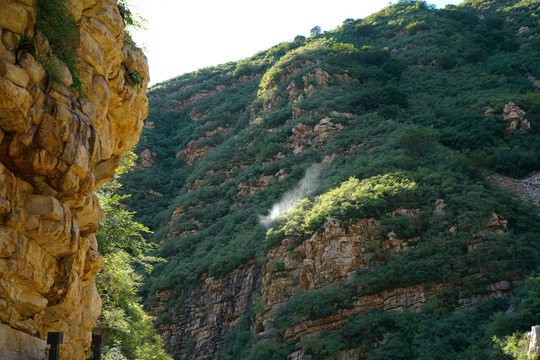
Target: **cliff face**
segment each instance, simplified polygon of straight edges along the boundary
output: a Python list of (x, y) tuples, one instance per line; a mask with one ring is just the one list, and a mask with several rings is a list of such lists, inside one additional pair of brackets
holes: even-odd
[(215, 358), (217, 352), (223, 342), (224, 337), (237, 325), (241, 319), (253, 306), (253, 293), (259, 289), (261, 281), (261, 273), (253, 261), (220, 278), (204, 277), (202, 287), (181, 297), (183, 301), (175, 304), (173, 292), (167, 290), (157, 294), (152, 305), (152, 315), (157, 316), (161, 315), (165, 309), (167, 302), (172, 302), (174, 315), (171, 324), (160, 325), (160, 332), (164, 341), (167, 351), (179, 357), (186, 355), (192, 358)]
[[(238, 327), (242, 317), (256, 312), (251, 329), (257, 339), (271, 338), (279, 330), (283, 340), (293, 343), (301, 349), (289, 355), (296, 359), (311, 359), (302, 348), (304, 339), (319, 337), (325, 332), (342, 329), (353, 318), (378, 310), (386, 312), (421, 312), (426, 303), (444, 291), (450, 291), (458, 284), (453, 282), (419, 283), (354, 297), (349, 305), (332, 314), (313, 319), (304, 314), (296, 321), (278, 329), (276, 323), (288, 301), (302, 293), (319, 290), (332, 285), (352, 283), (356, 270), (369, 270), (376, 262), (372, 249), (379, 247), (397, 256), (401, 256), (413, 249), (418, 238), (397, 239), (394, 232), (381, 233), (379, 220), (368, 218), (360, 219), (352, 225), (341, 224), (339, 220), (331, 218), (324, 224), (324, 229), (297, 245), (295, 240), (287, 239), (266, 254), (266, 265), (260, 272), (254, 262), (241, 266), (223, 277), (209, 277), (205, 274), (201, 280), (203, 284), (199, 289), (180, 295), (170, 290), (158, 292), (151, 303), (152, 315), (158, 317), (168, 311), (171, 319), (159, 326), (168, 351), (176, 355), (200, 359), (218, 359), (218, 352), (231, 332)], [(480, 299), (507, 298), (514, 286), (510, 281), (500, 281), (487, 285), (482, 297), (469, 298), (462, 294), (457, 302), (464, 306)], [(470, 241), (470, 252), (477, 251), (482, 237), (489, 235), (501, 235), (507, 231), (495, 213), (486, 223), (486, 228)], [(357, 359), (366, 357), (365, 351), (360, 347), (341, 351), (339, 359)], [(402, 216), (411, 217), (418, 213), (418, 209), (399, 208), (387, 215), (391, 217)], [(444, 201), (440, 200), (435, 206), (434, 212), (438, 214)], [(476, 274), (462, 281), (468, 282), (483, 275)]]
[[(286, 239), (282, 244), (267, 254), (267, 265), (260, 271), (254, 262), (242, 266), (223, 277), (209, 277), (205, 275), (201, 280), (203, 287), (183, 296), (167, 290), (157, 293), (152, 306), (154, 316), (160, 316), (165, 310), (166, 304), (181, 300), (174, 308), (171, 324), (159, 325), (168, 351), (179, 356), (184, 355), (199, 359), (215, 359), (225, 337), (239, 324), (242, 317), (252, 311), (255, 301), (263, 311), (257, 316), (253, 329), (261, 339), (275, 331), (272, 319), (276, 312), (289, 298), (300, 291), (312, 290), (348, 280), (356, 268), (366, 268), (370, 258), (366, 252), (369, 242), (380, 238), (381, 234), (377, 229), (379, 222), (373, 219), (362, 219), (347, 229), (333, 218), (325, 224), (325, 230), (316, 234), (296, 247), (293, 241)], [(420, 285), (358, 298), (353, 308), (333, 316), (315, 321), (306, 321), (287, 329), (284, 335), (285, 339), (299, 343), (302, 337), (319, 335), (324, 330), (341, 328), (351, 316), (369, 312), (374, 309), (395, 310), (417, 310), (424, 304), (427, 297), (436, 294), (442, 286), (434, 286), (427, 290)], [(384, 246), (399, 252), (407, 250), (407, 242), (394, 239), (385, 239)], [(256, 292), (260, 295), (258, 299), (253, 298)], [(281, 268), (275, 263), (282, 263)]]
[[(96, 1), (88, 0), (71, 1), (79, 38), (76, 65), (83, 83), (83, 95), (70, 89), (72, 79), (66, 66), (61, 63), (62, 82), (51, 81), (44, 69), (30, 53), (20, 50), (21, 37), (36, 38), (41, 36), (35, 28), (36, 11), (31, 1), (0, 2), (0, 284), (0, 356), (4, 359), (43, 359), (47, 332), (64, 331), (64, 344), (61, 348), (62, 359), (81, 359), (88, 356), (92, 329), (100, 312), (101, 304), (94, 281), (103, 264), (94, 234), (103, 215), (94, 192), (112, 177), (120, 159), (138, 140), (147, 111), (146, 86), (149, 80), (146, 57), (124, 38), (124, 23), (115, 0)], [(144, 80), (142, 84), (132, 86), (126, 80), (127, 75), (138, 72)]]

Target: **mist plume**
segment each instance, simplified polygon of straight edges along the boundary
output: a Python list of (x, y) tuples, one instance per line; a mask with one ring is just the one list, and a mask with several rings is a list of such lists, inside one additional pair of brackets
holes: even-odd
[(260, 215), (259, 220), (266, 228), (270, 227), (273, 222), (279, 217), (290, 211), (297, 202), (305, 197), (318, 186), (321, 170), (321, 166), (311, 166), (306, 172), (304, 176), (294, 188), (286, 192), (278, 203), (274, 204), (268, 215), (264, 216)]

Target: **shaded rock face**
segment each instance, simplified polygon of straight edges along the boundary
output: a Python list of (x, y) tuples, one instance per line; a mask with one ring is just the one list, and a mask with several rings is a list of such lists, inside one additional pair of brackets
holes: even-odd
[[(216, 357), (218, 349), (222, 344), (225, 336), (233, 329), (252, 306), (254, 293), (260, 286), (261, 273), (253, 261), (220, 278), (205, 277), (203, 286), (199, 289), (188, 294), (183, 303), (174, 309), (176, 314), (181, 314), (173, 319), (171, 324), (160, 326), (160, 331), (167, 351), (179, 357), (185, 355), (195, 359), (212, 359)], [(172, 291), (164, 291), (157, 294), (152, 305), (152, 315), (158, 315), (163, 312), (166, 301), (171, 301), (170, 297), (176, 297)]]
[[(29, 1), (0, 2), (0, 350), (0, 359), (44, 359), (47, 332), (64, 331), (64, 343), (61, 347), (61, 359), (80, 359), (88, 357), (92, 330), (100, 313), (101, 303), (95, 284), (95, 278), (103, 264), (94, 233), (103, 214), (94, 192), (112, 177), (122, 155), (134, 146), (138, 140), (147, 112), (146, 86), (149, 80), (146, 57), (124, 38), (124, 24), (115, 0), (71, 0), (80, 40), (76, 63), (83, 85), (84, 97), (70, 89), (72, 79), (66, 67), (62, 66), (62, 83), (50, 81), (44, 69), (31, 54), (16, 50), (22, 34), (31, 38), (40, 36), (34, 28), (36, 10)], [(126, 82), (126, 76), (137, 72), (145, 79), (141, 85), (131, 85)]]

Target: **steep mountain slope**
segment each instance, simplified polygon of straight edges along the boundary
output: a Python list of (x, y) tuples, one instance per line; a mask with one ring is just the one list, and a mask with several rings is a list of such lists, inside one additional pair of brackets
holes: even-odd
[(285, 358), (292, 353), (296, 359), (334, 356), (384, 358), (505, 358), (491, 337), (500, 338), (540, 321), (531, 295), (539, 287), (536, 280), (521, 281), (538, 270), (538, 209), (526, 204), (488, 178), (491, 172), (518, 178), (540, 169), (540, 97), (537, 80), (540, 76), (540, 41), (539, 4), (534, 1), (472, 1), (437, 11), (423, 2), (403, 1), (363, 20), (347, 19), (337, 30), (279, 45), (241, 61), (201, 70), (154, 86), (149, 93), (150, 112), (138, 149), (141, 159), (138, 170), (123, 178), (130, 208), (138, 212), (139, 220), (153, 229), (159, 255), (167, 260), (146, 280), (147, 305), (158, 318), (168, 349), (178, 358)]

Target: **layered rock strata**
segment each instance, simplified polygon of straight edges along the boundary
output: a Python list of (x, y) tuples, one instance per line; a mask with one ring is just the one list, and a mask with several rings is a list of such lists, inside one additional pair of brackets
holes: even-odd
[[(253, 261), (220, 278), (204, 277), (204, 284), (200, 289), (184, 295), (182, 302), (173, 309), (175, 319), (169, 319), (170, 324), (160, 325), (160, 331), (168, 352), (179, 357), (186, 356), (195, 359), (209, 359), (214, 358), (226, 335), (234, 328), (253, 305), (253, 295), (260, 285), (261, 273)], [(155, 298), (151, 315), (157, 316), (163, 314), (165, 303), (170, 302), (175, 295), (171, 290), (158, 293)]]
[[(379, 221), (372, 219), (361, 219), (356, 223), (346, 228), (338, 220), (329, 219), (323, 232), (317, 233), (296, 247), (288, 239), (267, 254), (267, 264), (261, 273), (252, 261), (221, 278), (203, 277), (201, 288), (188, 294), (176, 294), (171, 290), (159, 292), (154, 298), (152, 315), (158, 316), (164, 313), (166, 303), (174, 302), (173, 298), (182, 298), (181, 303), (174, 308), (169, 324), (159, 325), (168, 351), (179, 356), (201, 359), (215, 358), (225, 336), (233, 329), (254, 304), (254, 292), (260, 293), (259, 305), (270, 311), (258, 315), (254, 330), (264, 337), (266, 331), (272, 331), (271, 316), (295, 291), (316, 289), (341, 281), (347, 281), (354, 269), (367, 267), (369, 240), (383, 236), (377, 229)], [(318, 334), (324, 329), (333, 329), (342, 327), (350, 316), (368, 312), (377, 308), (388, 310), (419, 309), (425, 302), (426, 298), (435, 294), (441, 287), (432, 287), (429, 291), (420, 285), (405, 289), (398, 289), (357, 299), (353, 309), (342, 311), (337, 315), (320, 321), (304, 322), (288, 329), (284, 337), (297, 342), (302, 336)], [(410, 249), (406, 241), (387, 236), (383, 243), (385, 247), (400, 252)], [(275, 262), (283, 262), (283, 269), (280, 273), (273, 270)], [(403, 209), (406, 216), (415, 213), (414, 209)]]
[[(362, 218), (347, 226), (336, 219), (329, 218), (322, 231), (314, 233), (310, 238), (300, 242), (286, 238), (266, 255), (267, 261), (261, 273), (252, 261), (221, 278), (202, 277), (203, 287), (186, 294), (176, 294), (171, 290), (159, 292), (154, 298), (152, 315), (159, 316), (166, 312), (165, 305), (179, 299), (166, 324), (160, 325), (167, 350), (175, 355), (199, 359), (211, 359), (216, 357), (226, 335), (237, 326), (242, 316), (255, 306), (257, 313), (252, 329), (259, 338), (271, 337), (275, 330), (273, 321), (283, 305), (292, 297), (302, 292), (317, 290), (336, 283), (349, 283), (357, 269), (368, 269), (377, 261), (374, 255), (379, 250), (396, 254), (401, 254), (411, 250), (420, 238), (399, 239), (393, 230), (385, 234), (381, 230), (380, 221), (372, 218)], [(318, 336), (324, 331), (341, 329), (351, 317), (367, 313), (376, 309), (384, 311), (420, 311), (428, 299), (436, 297), (444, 288), (453, 287), (452, 283), (426, 284), (420, 283), (361, 296), (354, 299), (350, 307), (338, 310), (335, 314), (311, 321), (307, 316), (285, 329), (282, 335), (284, 340), (299, 344), (303, 338)], [(486, 229), (472, 237), (470, 251), (475, 251), (486, 235), (506, 233), (506, 221), (493, 214), (486, 222)], [(488, 286), (485, 298), (501, 298), (507, 296), (514, 286), (509, 281), (502, 281)], [(389, 217), (415, 217), (420, 209), (400, 208), (385, 214)], [(350, 349), (342, 352), (341, 359), (353, 359), (364, 358), (363, 349)], [(442, 215), (447, 204), (442, 200), (437, 200), (433, 212)], [(303, 351), (300, 350), (290, 355), (291, 359), (308, 359)], [(464, 298), (458, 300), (461, 305), (466, 306), (479, 298)], [(253, 292), (261, 294), (256, 305)]]
[[(36, 26), (35, 2), (24, 0), (0, 1), (0, 335), (0, 358), (5, 359), (45, 359), (45, 341), (48, 331), (63, 331), (65, 344), (60, 347), (62, 360), (88, 358), (92, 329), (100, 312), (101, 303), (95, 284), (95, 278), (103, 264), (94, 234), (103, 215), (94, 192), (112, 177), (122, 155), (132, 148), (138, 140), (147, 112), (146, 86), (149, 79), (146, 58), (124, 35), (124, 23), (116, 0), (70, 0), (72, 13), (77, 23), (78, 44), (76, 66), (84, 84), (81, 92), (71, 90), (72, 76), (66, 66), (59, 62), (61, 81), (55, 83), (31, 53), (21, 50), (21, 39), (44, 38)], [(130, 84), (125, 80), (135, 73), (144, 80), (139, 84)], [(50, 52), (46, 40), (43, 51)]]
[[(349, 282), (355, 269), (369, 269), (373, 254), (370, 250), (376, 243), (380, 243), (382, 248), (397, 253), (407, 251), (412, 247), (409, 243), (418, 240), (417, 238), (405, 240), (396, 238), (393, 232), (384, 235), (380, 233), (378, 220), (369, 218), (359, 219), (355, 224), (345, 227), (338, 220), (331, 218), (324, 224), (324, 231), (315, 233), (311, 238), (297, 245), (287, 239), (267, 254), (268, 262), (263, 272), (262, 297), (263, 304), (268, 311), (258, 316), (255, 328), (261, 331), (261, 337), (271, 326), (268, 321), (284, 302), (300, 290), (305, 291), (321, 288), (339, 282)], [(323, 330), (342, 328), (348, 317), (368, 312), (374, 309), (389, 310), (419, 310), (427, 298), (433, 296), (440, 290), (441, 286), (434, 286), (427, 290), (421, 284), (406, 288), (401, 288), (361, 297), (356, 300), (352, 309), (340, 310), (338, 314), (321, 320), (303, 322), (286, 330), (283, 337), (298, 342), (304, 336), (318, 334)], [(404, 216), (413, 216), (418, 210), (401, 208), (395, 211)], [(276, 262), (281, 262), (280, 271), (274, 271)]]

